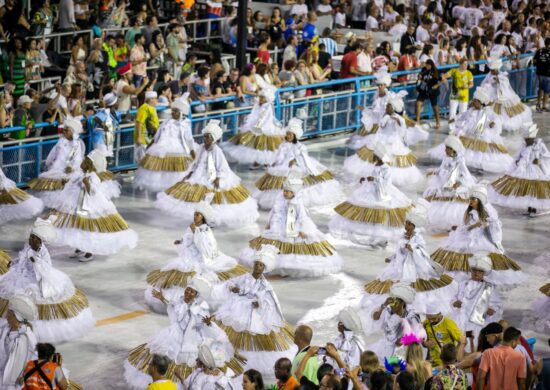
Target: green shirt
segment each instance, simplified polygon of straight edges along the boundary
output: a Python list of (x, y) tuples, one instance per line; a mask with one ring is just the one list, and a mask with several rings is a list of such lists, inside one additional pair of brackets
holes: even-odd
[[(319, 382), (317, 378), (317, 372), (319, 367), (319, 363), (317, 357), (315, 356), (308, 359), (302, 374), (304, 376), (310, 381), (316, 385), (319, 385)], [(304, 350), (295, 356), (292, 362), (292, 369), (291, 373), (295, 376), (297, 370), (303, 358), (305, 357), (306, 353)]]
[(15, 127), (24, 127), (25, 129), (17, 131), (12, 132), (11, 137), (15, 139), (24, 139), (26, 136), (26, 128), (29, 123), (31, 124), (31, 128), (34, 127), (35, 122), (34, 121), (27, 110), (20, 108), (15, 111), (13, 125)]

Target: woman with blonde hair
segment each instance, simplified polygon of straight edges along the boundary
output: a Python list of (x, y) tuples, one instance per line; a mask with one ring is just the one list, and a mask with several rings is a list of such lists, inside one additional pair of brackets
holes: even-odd
[(407, 371), (413, 375), (416, 384), (420, 389), (424, 388), (425, 383), (432, 375), (432, 367), (430, 363), (424, 359), (423, 354), (423, 349), (421, 345), (417, 342), (412, 342), (411, 344), (407, 345), (405, 359), (407, 363)]

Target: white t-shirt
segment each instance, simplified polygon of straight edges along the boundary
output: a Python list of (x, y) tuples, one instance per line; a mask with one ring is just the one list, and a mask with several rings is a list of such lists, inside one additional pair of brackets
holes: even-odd
[(394, 40), (400, 40), (402, 36), (406, 33), (407, 29), (407, 25), (403, 23), (399, 23), (395, 25), (387, 32), (393, 37)]
[(124, 93), (123, 90), (126, 86), (129, 86), (128, 82), (122, 79), (120, 79), (119, 81), (118, 79), (116, 86), (116, 90), (118, 97), (118, 111), (123, 112), (128, 112), (131, 108), (131, 95)]
[(372, 60), (369, 55), (368, 55), (363, 51), (357, 55), (357, 59), (358, 69), (362, 72), (367, 72), (372, 73), (372, 69), (371, 62)]
[(377, 19), (372, 16), (369, 15), (367, 19), (366, 26), (366, 30), (377, 30), (379, 27)]
[(452, 10), (452, 17), (455, 19), (462, 19), (462, 17), (464, 13), (466, 10), (466, 8), (462, 6), (455, 6)]
[(60, 95), (56, 105), (56, 109), (57, 107), (64, 115), (66, 111), (67, 113), (68, 111), (68, 103), (66, 97), (65, 97), (62, 95)]
[(385, 13), (384, 16), (383, 20), (386, 22), (395, 23), (395, 21), (396, 19), (399, 14), (394, 10), (392, 13)]
[(366, 21), (367, 16), (366, 13), (366, 8), (367, 0), (361, 0), (357, 1), (354, 1), (352, 7), (352, 20), (355, 21)]
[(308, 10), (308, 8), (306, 4), (294, 4), (291, 9), (290, 12), (291, 15), (295, 15), (298, 17), (303, 16), (307, 16)]
[(342, 26), (346, 26), (346, 14), (342, 12), (337, 12), (335, 15), (335, 24)]
[(317, 11), (323, 13), (332, 12), (333, 7), (329, 4), (319, 4), (317, 7)]
[(431, 38), (429, 33), (424, 27), (420, 26), (418, 26), (416, 33), (416, 40), (419, 42), (425, 43), (429, 43), (429, 42)]
[(480, 21), (483, 17), (484, 15), (482, 11), (480, 9), (476, 8), (468, 8), (467, 7), (466, 12), (464, 12), (462, 16), (462, 20), (464, 23), (464, 29), (469, 32), (474, 26), (478, 25)]

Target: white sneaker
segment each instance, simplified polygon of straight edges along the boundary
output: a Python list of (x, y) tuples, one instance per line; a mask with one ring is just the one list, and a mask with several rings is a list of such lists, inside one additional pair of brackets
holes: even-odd
[(69, 258), (72, 259), (76, 259), (80, 258), (80, 257), (85, 255), (85, 252), (79, 250), (75, 251)]
[(88, 257), (84, 256), (80, 258), (79, 257), (79, 262), (88, 262), (93, 260), (94, 258), (93, 254), (92, 254)]

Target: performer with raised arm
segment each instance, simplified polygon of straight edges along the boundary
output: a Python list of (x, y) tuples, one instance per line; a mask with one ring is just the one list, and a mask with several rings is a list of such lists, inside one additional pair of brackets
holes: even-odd
[(214, 193), (212, 205), (215, 215), (215, 223), (235, 228), (253, 224), (259, 216), (257, 202), (250, 195), (249, 191), (241, 184), (241, 180), (230, 168), (221, 149), (217, 144), (223, 133), (218, 120), (211, 120), (203, 130), (204, 142), (198, 149), (197, 156), (186, 172), (183, 179), (163, 192), (158, 193), (155, 207), (171, 215), (181, 217), (186, 221), (192, 221), (196, 203), (203, 201), (208, 193)]
[(145, 155), (140, 161), (135, 176), (134, 185), (152, 192), (160, 192), (172, 186), (184, 178), (185, 174), (195, 157), (198, 146), (194, 141), (192, 133), (191, 123), (188, 118), (190, 107), (186, 95), (171, 103), (171, 118), (163, 122), (154, 137), (153, 142), (145, 151)]

